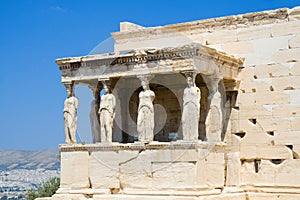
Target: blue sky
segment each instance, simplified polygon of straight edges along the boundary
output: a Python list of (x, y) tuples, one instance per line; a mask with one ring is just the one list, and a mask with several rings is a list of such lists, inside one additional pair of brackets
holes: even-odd
[(58, 144), (64, 142), (63, 115), (62, 116), (63, 102), (66, 97), (64, 88), (60, 81), (60, 72), (54, 62), (56, 58), (85, 55), (101, 42), (110, 36), (110, 32), (119, 31), (119, 23), (123, 21), (130, 21), (145, 26), (155, 26), (223, 16), (250, 12), (267, 10), (285, 7), (291, 8), (300, 5), (300, 0), (220, 0), (201, 1), (197, 0), (173, 0), (168, 1), (156, 0), (152, 1), (134, 0), (122, 1), (80, 0), (0, 0), (0, 94), (0, 149), (13, 149), (34, 150), (50, 148), (57, 148)]

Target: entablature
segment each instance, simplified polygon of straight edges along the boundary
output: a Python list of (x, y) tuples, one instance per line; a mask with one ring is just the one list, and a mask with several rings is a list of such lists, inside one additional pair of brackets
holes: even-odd
[(221, 78), (233, 80), (237, 79), (238, 72), (243, 63), (242, 59), (233, 57), (209, 47), (196, 43), (192, 43), (181, 47), (157, 49), (131, 50), (124, 52), (95, 55), (91, 55), (78, 57), (73, 57), (58, 59), (56, 61), (62, 74), (62, 82), (67, 82), (74, 81), (78, 83), (84, 82), (95, 79), (104, 79), (118, 77), (127, 77), (148, 74), (156, 74), (179, 73), (190, 70), (206, 75), (213, 75), (217, 74)]

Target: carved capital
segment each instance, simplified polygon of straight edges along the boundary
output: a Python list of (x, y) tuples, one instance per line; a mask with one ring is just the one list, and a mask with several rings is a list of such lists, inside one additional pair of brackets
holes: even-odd
[(143, 75), (138, 75), (137, 78), (139, 78), (141, 82), (143, 82), (147, 84), (149, 84), (150, 80), (155, 76), (152, 74), (145, 74)]
[(220, 76), (216, 75), (211, 75), (213, 76), (203, 76), (203, 78), (209, 90), (209, 93), (212, 94), (216, 93), (218, 91), (219, 83), (222, 79)]
[(193, 70), (186, 70), (188, 71), (183, 71), (180, 73), (184, 74), (188, 82), (189, 80), (190, 82), (190, 78), (193, 83), (194, 84), (195, 84), (195, 80), (198, 73), (197, 71)]
[(106, 79), (98, 79), (99, 84), (101, 81), (102, 87), (106, 92), (107, 93), (111, 92), (110, 91), (111, 82), (109, 78), (104, 78)]
[(70, 81), (68, 82), (63, 82), (64, 85), (66, 89), (66, 91), (69, 97), (74, 96), (74, 84), (75, 86), (74, 81)]
[(101, 83), (104, 88), (104, 84), (106, 86), (110, 86), (111, 84), (111, 82), (109, 78), (102, 78), (97, 80), (99, 81), (97, 82), (101, 82)]

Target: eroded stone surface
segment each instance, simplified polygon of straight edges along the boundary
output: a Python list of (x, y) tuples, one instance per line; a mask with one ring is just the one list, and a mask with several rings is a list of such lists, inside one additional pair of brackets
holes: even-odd
[(61, 152), (61, 185), (59, 185), (63, 188), (77, 189), (84, 188), (88, 188), (90, 187), (89, 176), (89, 169), (88, 171), (89, 166), (88, 164), (89, 156), (88, 152), (84, 151), (79, 151), (77, 152)]
[[(138, 150), (134, 150), (135, 145), (129, 146), (129, 150), (112, 150), (108, 151), (104, 149), (95, 151), (92, 146), (85, 150), (81, 151), (62, 152), (62, 188), (84, 189), (82, 188), (98, 189), (120, 190), (143, 189), (144, 191), (181, 190), (189, 190), (194, 191), (195, 189), (216, 188), (222, 187), (224, 180), (224, 170), (225, 166), (224, 153), (221, 147), (212, 147), (208, 146), (203, 143), (194, 143), (194, 148), (186, 148), (186, 144), (180, 145), (180, 143), (170, 149), (159, 149), (162, 144), (156, 142), (148, 145), (150, 149)], [(80, 169), (78, 165), (85, 160), (87, 162), (85, 171), (81, 171), (79, 174), (74, 172)], [(76, 148), (76, 146), (65, 146), (63, 151)], [(86, 150), (92, 151), (89, 155)], [(78, 150), (83, 147), (78, 145)], [(178, 183), (174, 185), (174, 181)]]

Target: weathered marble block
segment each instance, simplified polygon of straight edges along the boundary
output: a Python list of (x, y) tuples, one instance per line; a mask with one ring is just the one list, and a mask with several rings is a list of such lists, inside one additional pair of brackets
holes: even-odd
[(86, 151), (73, 151), (71, 152), (61, 152), (61, 188), (68, 188), (75, 189), (88, 188), (90, 187), (89, 178), (89, 165), (87, 164), (89, 160), (89, 153)]
[(224, 155), (224, 144), (216, 144), (216, 146), (210, 146), (203, 142), (175, 142), (167, 143), (154, 142), (147, 144), (142, 143), (102, 145), (101, 144), (89, 145), (61, 145), (62, 168), (61, 173), (62, 181), (60, 190), (63, 194), (64, 188), (69, 188), (74, 191), (88, 188), (96, 193), (102, 191), (109, 191), (112, 193), (122, 191), (126, 193), (152, 192), (169, 191), (177, 192), (182, 191), (194, 191), (198, 189), (211, 189), (223, 187), (224, 183), (225, 164)]

